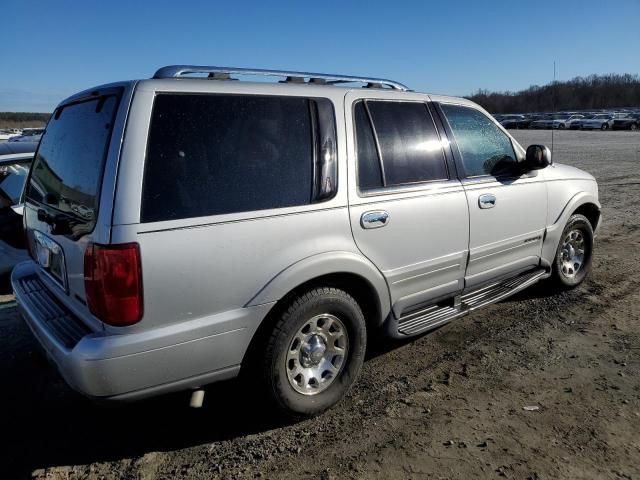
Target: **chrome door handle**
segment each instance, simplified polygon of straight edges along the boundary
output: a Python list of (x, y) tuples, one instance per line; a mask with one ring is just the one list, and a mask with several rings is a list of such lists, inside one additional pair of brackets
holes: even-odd
[(495, 207), (496, 203), (497, 200), (495, 195), (491, 194), (484, 194), (480, 196), (478, 200), (479, 204), (479, 208), (484, 209), (492, 208)]
[(378, 228), (386, 226), (389, 222), (389, 214), (385, 211), (370, 211), (362, 214), (361, 219), (361, 224), (362, 228), (367, 229), (371, 229)]

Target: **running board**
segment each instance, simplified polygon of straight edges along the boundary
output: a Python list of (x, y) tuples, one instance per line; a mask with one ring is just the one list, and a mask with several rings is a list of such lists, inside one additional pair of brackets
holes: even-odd
[(546, 272), (542, 267), (519, 275), (513, 278), (488, 285), (457, 297), (458, 301), (451, 299), (445, 304), (439, 303), (401, 316), (398, 323), (398, 332), (403, 335), (415, 335), (434, 328), (471, 312), (476, 309), (502, 300), (524, 289), (537, 282)]

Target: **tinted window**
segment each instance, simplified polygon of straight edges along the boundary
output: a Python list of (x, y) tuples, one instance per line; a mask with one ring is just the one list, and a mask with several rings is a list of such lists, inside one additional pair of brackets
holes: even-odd
[(365, 103), (361, 101), (356, 104), (354, 110), (354, 114), (356, 133), (357, 150), (358, 172), (358, 186), (363, 190), (383, 187), (383, 183), (380, 163), (371, 124), (366, 110)]
[(499, 176), (513, 171), (512, 166), (515, 161), (515, 154), (510, 139), (485, 115), (476, 109), (460, 106), (443, 104), (442, 109), (446, 116), (460, 150), (465, 170), (467, 176), (493, 175)]
[(74, 215), (85, 225), (94, 224), (104, 164), (119, 98), (115, 96), (107, 96), (64, 106), (50, 120), (34, 161), (27, 193), (28, 197)]
[(379, 144), (383, 167), (383, 175), (385, 186), (400, 185), (448, 178), (444, 156), (441, 143), (426, 105), (421, 103), (369, 101), (367, 103)]
[(296, 97), (221, 95), (194, 95), (164, 94), (157, 97), (153, 108), (143, 190), (142, 221), (148, 222), (259, 210), (309, 204), (312, 198), (313, 142), (309, 99)]

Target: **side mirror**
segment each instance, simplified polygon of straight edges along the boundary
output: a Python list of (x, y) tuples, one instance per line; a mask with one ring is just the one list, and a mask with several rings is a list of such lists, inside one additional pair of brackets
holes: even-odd
[(523, 167), (525, 171), (529, 171), (542, 169), (552, 164), (551, 153), (549, 148), (543, 145), (538, 145), (534, 144), (529, 146), (526, 151), (526, 156)]

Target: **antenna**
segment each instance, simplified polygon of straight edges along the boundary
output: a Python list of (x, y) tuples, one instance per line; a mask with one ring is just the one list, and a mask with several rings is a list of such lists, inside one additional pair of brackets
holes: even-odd
[[(553, 73), (552, 96), (552, 108), (553, 114), (557, 113), (556, 110), (556, 62), (554, 59), (553, 66)], [(553, 120), (551, 123), (551, 157), (553, 160), (554, 140), (554, 135)]]

